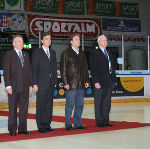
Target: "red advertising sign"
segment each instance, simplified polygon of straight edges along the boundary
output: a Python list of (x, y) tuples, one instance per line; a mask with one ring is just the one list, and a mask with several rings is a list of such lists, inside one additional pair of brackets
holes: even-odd
[(76, 32), (82, 34), (84, 34), (84, 37), (90, 39), (97, 39), (100, 34), (101, 36), (101, 21), (100, 19), (86, 18), (79, 18), (61, 17), (52, 17), (46, 16), (32, 15), (28, 15), (28, 25), (29, 37), (34, 38), (38, 38), (39, 32), (41, 32), (41, 33), (50, 31), (50, 34), (51, 32), (53, 38), (68, 38), (70, 35), (71, 34)]

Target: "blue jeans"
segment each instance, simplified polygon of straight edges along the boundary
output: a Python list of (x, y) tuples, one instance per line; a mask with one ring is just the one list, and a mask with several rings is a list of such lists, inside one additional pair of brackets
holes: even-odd
[(65, 114), (65, 119), (66, 117), (65, 123), (65, 127), (72, 126), (71, 120), (69, 119), (71, 119), (72, 111), (74, 107), (75, 104), (74, 114), (73, 119), (74, 127), (78, 127), (82, 125), (82, 123), (81, 119), (84, 103), (84, 90), (69, 90), (71, 91), (66, 91), (66, 99)]

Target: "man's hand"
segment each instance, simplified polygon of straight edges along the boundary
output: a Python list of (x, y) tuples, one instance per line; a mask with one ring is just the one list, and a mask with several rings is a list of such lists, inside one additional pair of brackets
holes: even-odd
[(10, 88), (6, 89), (6, 90), (8, 94), (12, 94), (12, 88)]
[(33, 86), (33, 91), (36, 92), (38, 91), (38, 86), (36, 85)]
[(115, 82), (115, 86), (117, 86), (117, 82)]
[(70, 86), (69, 85), (65, 85), (64, 88), (68, 90), (70, 89)]
[(85, 83), (85, 88), (88, 88), (89, 87), (89, 83)]
[(101, 87), (100, 83), (95, 83), (95, 88), (100, 89)]
[(30, 86), (29, 89), (29, 94), (33, 93), (32, 92), (32, 86)]

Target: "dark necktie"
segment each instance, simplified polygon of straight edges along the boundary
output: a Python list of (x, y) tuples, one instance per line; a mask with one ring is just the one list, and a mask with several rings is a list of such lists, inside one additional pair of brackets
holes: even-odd
[(22, 53), (21, 51), (18, 52), (19, 56), (19, 57), (22, 67), (24, 66), (24, 62), (23, 58)]
[(104, 50), (104, 54), (108, 61), (109, 61), (108, 55), (105, 49)]
[(50, 59), (50, 55), (48, 51), (46, 51), (46, 53), (48, 57), (49, 61)]
[(107, 51), (104, 49), (104, 54), (110, 64), (109, 63), (109, 67), (110, 75), (112, 73), (112, 69), (110, 59), (109, 59)]

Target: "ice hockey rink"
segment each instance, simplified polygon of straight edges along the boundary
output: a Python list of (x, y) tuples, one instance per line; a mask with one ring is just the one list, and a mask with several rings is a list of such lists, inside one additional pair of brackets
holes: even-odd
[[(105, 127), (107, 128), (102, 128), (103, 130), (99, 132), (89, 131), (91, 132), (84, 133), (85, 129), (81, 132), (70, 134), (68, 134), (73, 132), (67, 132), (64, 128), (64, 122), (60, 122), (52, 121), (51, 127), (56, 128), (56, 132), (51, 132), (46, 134), (46, 137), (42, 137), (38, 138), (38, 135), (42, 135), (37, 132), (31, 135), (35, 136), (31, 139), (25, 139), (29, 136), (22, 140), (17, 140), (13, 141), (7, 140), (7, 135), (10, 139), (7, 128), (7, 119), (8, 119), (7, 115), (1, 113), (8, 111), (7, 106), (0, 105), (0, 137), (6, 136), (5, 141), (0, 142), (0, 148), (11, 149), (20, 149), (18, 148), (27, 149), (45, 149), (49, 148), (54, 149), (85, 149), (125, 149), (148, 149), (150, 145), (150, 140), (149, 142), (150, 134), (150, 126), (145, 126), (132, 128), (119, 129), (113, 130), (107, 130), (111, 128)], [(150, 115), (149, 117), (150, 109), (150, 102), (144, 102), (142, 103), (112, 103), (112, 106), (110, 115), (110, 119), (112, 123), (116, 122), (137, 122), (146, 124), (150, 122)], [(83, 113), (82, 118), (85, 119), (94, 119), (94, 104), (85, 104)], [(65, 107), (64, 105), (62, 106), (54, 106), (53, 113), (54, 117), (57, 116), (64, 117)], [(35, 132), (37, 128), (35, 119), (28, 119), (28, 130)], [(36, 107), (29, 106), (29, 114), (35, 114)], [(65, 135), (56, 135), (53, 133), (59, 133), (60, 129), (68, 133)], [(24, 137), (24, 135), (17, 135), (18, 138)], [(98, 129), (95, 124), (94, 130)], [(134, 123), (132, 126), (134, 127)], [(72, 130), (75, 131), (77, 130)]]

